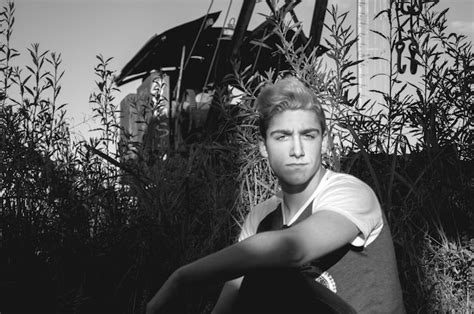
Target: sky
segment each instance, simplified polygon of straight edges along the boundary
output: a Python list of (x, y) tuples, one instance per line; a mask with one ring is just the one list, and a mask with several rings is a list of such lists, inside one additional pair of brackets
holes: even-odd
[[(13, 28), (12, 46), (22, 54), (13, 63), (21, 66), (31, 63), (27, 49), (34, 43), (39, 43), (41, 52), (46, 50), (62, 54), (64, 74), (59, 102), (66, 103), (67, 117), (70, 124), (73, 137), (80, 139), (87, 138), (93, 135), (89, 130), (97, 126), (93, 119), (89, 96), (95, 89), (95, 80), (94, 67), (98, 62), (95, 56), (101, 54), (106, 58), (113, 57), (108, 68), (118, 73), (125, 65), (152, 36), (205, 15), (210, 7), (210, 12), (222, 11), (219, 20), (213, 25), (221, 28), (228, 8), (230, 7), (228, 21), (232, 18), (237, 20), (243, 0), (15, 0), (15, 24)], [(467, 35), (470, 40), (474, 40), (474, 0), (440, 0), (440, 8), (451, 6), (448, 13), (449, 31)], [(314, 4), (314, 0), (303, 0), (295, 9), (297, 17), (303, 22), (303, 28), (308, 35)], [(355, 11), (357, 0), (329, 0), (329, 5), (338, 4), (341, 12), (349, 10), (352, 15)], [(136, 81), (121, 86), (116, 100), (118, 104), (127, 94), (135, 92), (140, 82)], [(266, 12), (267, 8), (265, 1), (258, 1), (249, 28), (254, 27), (264, 19), (256, 13)], [(8, 0), (0, 0), (3, 7)]]

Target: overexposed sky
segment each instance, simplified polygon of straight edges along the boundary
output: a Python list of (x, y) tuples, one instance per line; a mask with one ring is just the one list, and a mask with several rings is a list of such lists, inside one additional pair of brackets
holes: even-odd
[[(171, 28), (190, 21), (205, 15), (212, 2), (211, 12), (222, 11), (220, 19), (214, 25), (221, 28), (227, 9), (231, 3), (229, 17), (237, 19), (243, 0), (59, 0), (15, 0), (15, 23), (13, 31), (12, 47), (18, 50), (23, 55), (14, 62), (18, 65), (31, 64), (27, 50), (34, 43), (39, 43), (42, 51), (47, 50), (61, 53), (63, 61), (62, 68), (65, 72), (59, 102), (68, 104), (67, 110), (73, 132), (79, 137), (89, 137), (88, 129), (96, 127), (91, 119), (92, 113), (88, 99), (95, 86), (94, 67), (97, 63), (96, 55), (101, 54), (106, 58), (113, 57), (109, 68), (118, 72), (154, 34), (159, 34)], [(468, 35), (472, 42), (474, 38), (474, 0), (440, 0), (440, 7), (451, 6), (448, 15), (450, 31)], [(296, 14), (303, 24), (307, 34), (315, 0), (303, 0), (296, 8)], [(329, 4), (339, 4), (341, 12), (350, 10), (350, 14), (355, 14), (357, 0), (329, 0)], [(128, 93), (134, 92), (140, 82), (132, 82), (122, 86), (116, 104)], [(265, 1), (260, 1), (256, 5), (251, 27), (263, 19), (255, 13), (268, 10)], [(7, 0), (0, 0), (2, 6), (7, 5)]]

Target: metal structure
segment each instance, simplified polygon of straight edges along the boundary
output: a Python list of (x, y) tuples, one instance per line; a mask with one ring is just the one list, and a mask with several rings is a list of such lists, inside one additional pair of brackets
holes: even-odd
[(358, 86), (359, 100), (362, 104), (381, 96), (370, 91), (377, 90), (387, 91), (390, 83), (387, 75), (380, 73), (390, 73), (390, 65), (388, 61), (391, 53), (390, 48), (390, 42), (381, 40), (380, 34), (372, 32), (376, 29), (378, 33), (385, 34), (389, 34), (390, 30), (390, 24), (387, 15), (379, 14), (380, 11), (387, 10), (390, 6), (390, 0), (358, 0), (357, 11), (357, 33), (358, 37), (357, 46), (357, 60), (367, 60), (371, 58), (370, 62), (362, 62), (357, 64), (358, 76)]
[[(274, 66), (279, 62), (278, 57), (274, 55), (275, 43), (279, 40), (275, 36), (266, 38), (264, 43), (266, 47), (257, 56), (254, 42), (259, 42), (263, 33), (270, 34), (274, 26), (267, 21), (258, 26), (253, 30), (249, 31), (248, 26), (257, 0), (244, 0), (235, 28), (231, 36), (224, 35), (223, 28), (213, 27), (215, 21), (219, 18), (220, 12), (211, 13), (188, 23), (180, 25), (150, 39), (124, 67), (116, 79), (116, 84), (120, 86), (136, 79), (144, 79), (153, 71), (165, 71), (170, 77), (170, 84), (175, 91), (180, 71), (182, 72), (181, 90), (188, 88), (202, 88), (206, 77), (207, 70), (213, 73), (207, 83), (219, 83), (225, 75), (233, 72), (238, 63), (242, 67), (256, 63), (256, 70), (264, 70)], [(301, 32), (300, 44), (305, 44), (310, 40), (309, 51), (319, 44), (323, 27), (324, 17), (327, 5), (327, 0), (318, 0), (315, 4), (309, 37), (304, 36)], [(292, 18), (297, 21), (294, 9), (302, 0), (287, 0), (280, 9), (273, 8), (272, 1), (266, 0), (268, 5), (273, 13), (282, 15), (291, 14)], [(218, 48), (216, 60), (212, 60), (213, 52)], [(180, 66), (180, 61), (183, 56), (185, 60), (184, 67)], [(218, 72), (213, 70), (219, 68)]]
[[(277, 51), (276, 47), (280, 39), (273, 31), (275, 26), (267, 20), (252, 30), (247, 30), (257, 0), (243, 0), (239, 16), (232, 34), (227, 34), (227, 27), (213, 27), (221, 12), (208, 13), (200, 18), (173, 28), (151, 38), (124, 67), (114, 81), (119, 86), (138, 79), (145, 80), (153, 72), (165, 73), (169, 79), (167, 87), (170, 91), (168, 117), (169, 144), (173, 144), (192, 133), (197, 120), (206, 131), (211, 131), (218, 121), (218, 112), (211, 106), (199, 108), (197, 102), (191, 98), (201, 95), (201, 99), (207, 99), (209, 95), (199, 93), (221, 86), (230, 84), (224, 80), (227, 75), (236, 73), (241, 69), (251, 66), (253, 71), (262, 73), (273, 67), (277, 72), (290, 67)], [(315, 2), (309, 37), (300, 32), (295, 46), (306, 46), (308, 54), (319, 45), (327, 4), (327, 0), (319, 0)], [(302, 0), (288, 0), (279, 8), (274, 8), (271, 0), (265, 0), (272, 13), (279, 16), (290, 14), (293, 21), (298, 22), (294, 9)], [(189, 113), (183, 113), (183, 103), (188, 101), (189, 105)], [(126, 108), (134, 105), (128, 98), (122, 106)], [(202, 122), (202, 110), (206, 110), (205, 126)], [(326, 51), (320, 48), (316, 53), (320, 55)], [(186, 114), (191, 115), (187, 121), (183, 118)], [(185, 123), (189, 126), (176, 125)]]

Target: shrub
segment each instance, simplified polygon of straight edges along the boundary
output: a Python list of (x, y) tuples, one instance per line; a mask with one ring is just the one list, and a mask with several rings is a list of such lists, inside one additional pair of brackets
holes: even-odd
[[(253, 101), (263, 85), (284, 75), (271, 70), (261, 75), (248, 68), (226, 79), (243, 93), (236, 105), (225, 86), (216, 91), (215, 105), (221, 115), (212, 133), (202, 135), (200, 141), (187, 145), (185, 151), (154, 151), (136, 142), (137, 160), (121, 161), (118, 141), (121, 131), (117, 120), (116, 91), (108, 58), (97, 56), (97, 90), (92, 93), (90, 100), (97, 118), (101, 120), (100, 137), (76, 143), (72, 140), (64, 118), (66, 105), (57, 103), (62, 75), (60, 54), (41, 50), (37, 43), (28, 48), (32, 64), (22, 68), (12, 66), (12, 61), (19, 53), (9, 45), (14, 23), (14, 3), (9, 1), (0, 14), (0, 75), (0, 247), (2, 311), (29, 310), (86, 312), (101, 311), (142, 312), (147, 301), (175, 268), (232, 243), (248, 210), (279, 189), (267, 162), (257, 152), (258, 135)], [(324, 164), (331, 169), (352, 173), (364, 180), (374, 188), (387, 214), (395, 243), (406, 305), (409, 312), (466, 311), (471, 309), (473, 247), (472, 242), (472, 197), (469, 110), (472, 103), (472, 47), (462, 35), (446, 34), (446, 12), (435, 12), (436, 5), (422, 11), (418, 25), (413, 31), (421, 43), (416, 58), (421, 74), (421, 86), (405, 82), (392, 58), (386, 60), (390, 65), (390, 89), (375, 92), (383, 98), (362, 103), (349, 92), (355, 85), (354, 67), (365, 60), (353, 60), (352, 51), (357, 39), (346, 20), (349, 13), (339, 14), (336, 7), (329, 8), (329, 37), (325, 41), (331, 66), (316, 57), (316, 50), (309, 53), (294, 44), (302, 27), (275, 18), (275, 32), (282, 40), (278, 50), (287, 60), (291, 72), (313, 87), (328, 111), (328, 138), (325, 144)], [(210, 287), (197, 296), (188, 295), (187, 312), (210, 312), (219, 287)], [(379, 33), (382, 39), (389, 41), (394, 54), (397, 28), (395, 24), (388, 34)], [(383, 12), (394, 22), (396, 9), (394, 1), (391, 8)], [(26, 297), (31, 303), (16, 303)], [(370, 113), (377, 105), (380, 110)]]

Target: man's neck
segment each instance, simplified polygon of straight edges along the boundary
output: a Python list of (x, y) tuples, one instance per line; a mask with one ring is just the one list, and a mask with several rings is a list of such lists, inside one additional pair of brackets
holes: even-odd
[(287, 221), (291, 220), (292, 218), (301, 208), (311, 196), (316, 189), (320, 182), (326, 170), (321, 166), (314, 176), (305, 186), (301, 187), (297, 187), (291, 188), (287, 187), (283, 187), (283, 199), (285, 212), (285, 216)]

